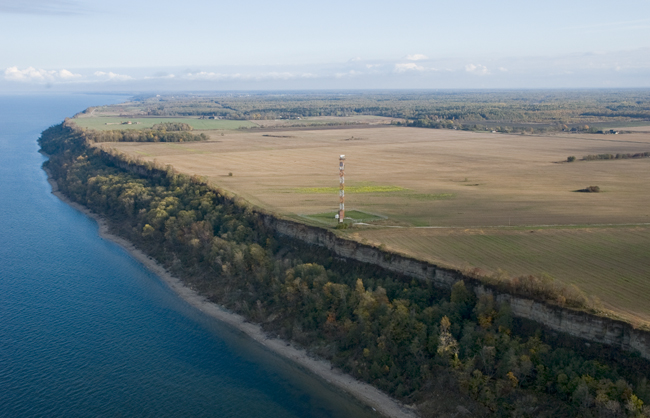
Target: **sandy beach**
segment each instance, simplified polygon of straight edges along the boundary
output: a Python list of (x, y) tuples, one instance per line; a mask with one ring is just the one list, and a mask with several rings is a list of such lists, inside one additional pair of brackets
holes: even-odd
[(188, 303), (213, 318), (228, 324), (247, 334), (253, 340), (279, 355), (289, 359), (310, 372), (361, 401), (386, 417), (397, 418), (414, 418), (418, 416), (414, 410), (400, 403), (371, 385), (362, 382), (334, 367), (328, 361), (311, 357), (306, 351), (284, 340), (268, 337), (259, 325), (248, 322), (242, 316), (228, 311), (216, 304), (209, 301), (192, 289), (186, 286), (152, 258), (137, 248), (130, 242), (118, 236), (111, 234), (106, 221), (83, 206), (71, 201), (58, 190), (58, 186), (46, 169), (48, 180), (52, 187), (52, 193), (64, 202), (95, 220), (98, 224), (100, 236), (121, 246), (133, 257), (154, 273), (176, 293)]

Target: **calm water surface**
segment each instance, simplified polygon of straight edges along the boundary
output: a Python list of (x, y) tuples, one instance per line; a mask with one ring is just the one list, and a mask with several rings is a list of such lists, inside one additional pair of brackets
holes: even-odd
[(60, 201), (53, 194), (40, 165), (46, 159), (38, 153), (37, 138), (42, 130), (89, 106), (122, 102), (127, 97), (79, 95), (42, 95), (0, 96), (0, 417), (52, 416), (73, 417), (103, 416), (292, 417), (375, 417), (369, 410), (286, 361), (270, 353), (235, 330), (210, 320), (180, 299), (157, 278), (116, 245), (99, 237), (96, 223)]

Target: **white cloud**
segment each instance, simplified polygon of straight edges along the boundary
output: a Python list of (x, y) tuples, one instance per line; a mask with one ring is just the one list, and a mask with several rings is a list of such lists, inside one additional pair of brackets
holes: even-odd
[(395, 64), (395, 71), (401, 73), (409, 71), (424, 71), (428, 69), (424, 67), (413, 63), (397, 63), (399, 64)]
[(177, 76), (173, 74), (157, 74), (159, 75), (150, 76), (146, 76), (143, 78), (147, 80), (150, 79), (173, 79)]
[(59, 70), (50, 70), (38, 69), (31, 67), (22, 70), (15, 66), (6, 69), (4, 73), (4, 78), (9, 81), (30, 82), (45, 82), (70, 81), (81, 77), (81, 74), (75, 74), (65, 69)]
[(274, 72), (254, 74), (230, 73), (220, 73), (200, 71), (202, 72), (190, 73), (185, 74), (184, 78), (192, 80), (212, 80), (216, 81), (223, 80), (284, 80), (297, 79), (313, 78), (318, 77), (311, 73)]
[(407, 55), (406, 59), (412, 61), (416, 61), (428, 59), (429, 58), (425, 55), (423, 54), (410, 54), (412, 55)]
[(259, 74), (254, 77), (256, 80), (267, 79), (278, 79), (285, 80), (294, 79), (313, 78), (317, 76), (311, 73), (302, 73), (280, 72), (271, 72), (267, 73)]
[(473, 64), (467, 64), (465, 67), (466, 72), (467, 72), (479, 75), (485, 75), (489, 73), (488, 68), (485, 66), (478, 64), (477, 65)]
[(134, 78), (132, 77), (127, 75), (110, 72), (97, 71), (93, 73), (96, 77), (108, 80), (115, 80), (119, 81), (130, 80)]
[(498, 67), (499, 71), (503, 72), (507, 72), (508, 70), (507, 68), (503, 67), (499, 67), (499, 69)]
[(193, 73), (189, 72), (183, 77), (193, 80), (220, 80), (228, 78), (237, 78), (241, 74), (224, 74), (212, 72), (199, 71), (201, 72), (195, 72)]
[(347, 72), (340, 72), (335, 74), (336, 79), (337, 78), (352, 77), (360, 75), (364, 74), (363, 73), (358, 71), (352, 70), (351, 70)]
[(82, 76), (79, 74), (75, 74), (65, 69), (63, 69), (59, 71), (58, 76), (63, 79), (72, 79), (77, 78)]

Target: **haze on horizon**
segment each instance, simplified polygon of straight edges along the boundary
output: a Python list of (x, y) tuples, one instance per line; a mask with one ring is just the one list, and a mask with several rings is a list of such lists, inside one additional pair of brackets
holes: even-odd
[(295, 1), (265, 2), (254, 0), (231, 2), (192, 0), (184, 2), (139, 0), (131, 1), (30, 0), (16, 1), (0, 0), (0, 21), (4, 35), (0, 40), (0, 93), (49, 90), (64, 91), (280, 90), (343, 89), (546, 88), (613, 88), (650, 87), (650, 2), (643, 0), (623, 0), (615, 4), (603, 1), (576, 1), (518, 2), (513, 0), (440, 2), (408, 1), (399, 3), (338, 0), (316, 4)]

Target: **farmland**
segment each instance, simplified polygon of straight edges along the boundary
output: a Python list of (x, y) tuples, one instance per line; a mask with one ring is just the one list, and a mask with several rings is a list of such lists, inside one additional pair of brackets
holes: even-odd
[(616, 311), (618, 315), (634, 322), (650, 322), (650, 311), (647, 307), (650, 293), (650, 226), (626, 226), (588, 227), (573, 227), (545, 228), (421, 229), (382, 229), (359, 231), (353, 234), (355, 239), (365, 242), (384, 245), (387, 249), (407, 254), (438, 264), (469, 270), (477, 267), (489, 274), (507, 274), (513, 276), (536, 274), (547, 274), (556, 279), (576, 285), (586, 294), (600, 299), (604, 308)]
[(274, 128), (313, 127), (347, 125), (387, 125), (394, 119), (370, 116), (348, 117), (317, 117), (287, 120), (271, 120), (257, 121), (213, 119), (201, 119), (197, 117), (128, 117), (103, 116), (99, 117), (76, 118), (74, 123), (81, 128), (97, 130), (130, 130), (151, 129), (155, 124), (166, 123), (186, 123), (196, 130), (228, 130), (258, 128)]
[[(650, 149), (650, 142), (645, 134), (611, 135), (510, 135), (396, 127), (377, 128), (257, 132), (205, 132), (212, 137), (211, 141), (182, 144), (120, 143), (109, 145), (123, 152), (176, 167), (180, 171), (200, 175), (256, 204), (286, 216), (315, 214), (333, 210), (337, 205), (338, 154), (347, 155), (346, 182), (349, 208), (385, 216), (397, 225), (461, 227), (631, 223), (650, 223), (650, 195), (642, 191), (650, 178), (650, 160), (578, 161), (566, 164), (566, 156), (624, 152), (643, 152)], [(599, 186), (602, 193), (579, 193), (575, 191), (593, 185)]]
[[(156, 124), (173, 122), (182, 123), (186, 123), (196, 130), (227, 130), (238, 129), (241, 127), (248, 127), (257, 126), (253, 123), (248, 121), (228, 120), (201, 119), (197, 118), (153, 118), (107, 117), (82, 118), (75, 119), (75, 123), (80, 127), (88, 129), (99, 130), (127, 130), (150, 129)], [(131, 124), (123, 124), (126, 122), (131, 122)]]
[[(515, 275), (546, 273), (561, 281), (578, 285), (585, 293), (599, 297), (604, 306), (631, 320), (650, 321), (646, 300), (650, 292), (650, 225), (650, 194), (643, 192), (650, 179), (650, 159), (565, 162), (568, 155), (650, 151), (650, 136), (642, 132), (617, 135), (573, 134), (513, 135), (385, 126), (362, 129), (301, 130), (264, 132), (230, 131), (203, 131), (210, 135), (210, 141), (181, 144), (118, 143), (105, 145), (140, 158), (174, 166), (178, 171), (196, 174), (276, 214), (310, 224), (333, 227), (338, 198), (338, 154), (346, 154), (346, 203), (352, 218), (367, 225), (340, 232), (354, 238), (462, 270), (477, 267), (491, 274), (500, 270)], [(576, 193), (589, 185), (599, 185), (601, 193)]]
[(387, 125), (397, 120), (393, 118), (373, 115), (338, 116), (285, 117), (280, 116), (276, 119), (250, 120), (235, 119), (236, 120), (204, 115), (200, 116), (165, 116), (157, 115), (153, 116), (148, 112), (143, 112), (142, 104), (130, 102), (121, 105), (96, 107), (79, 114), (74, 118), (74, 123), (81, 128), (97, 130), (135, 130), (150, 129), (156, 124), (173, 122), (178, 123), (186, 123), (196, 130), (228, 130), (258, 128), (268, 128), (319, 127), (341, 125)]

